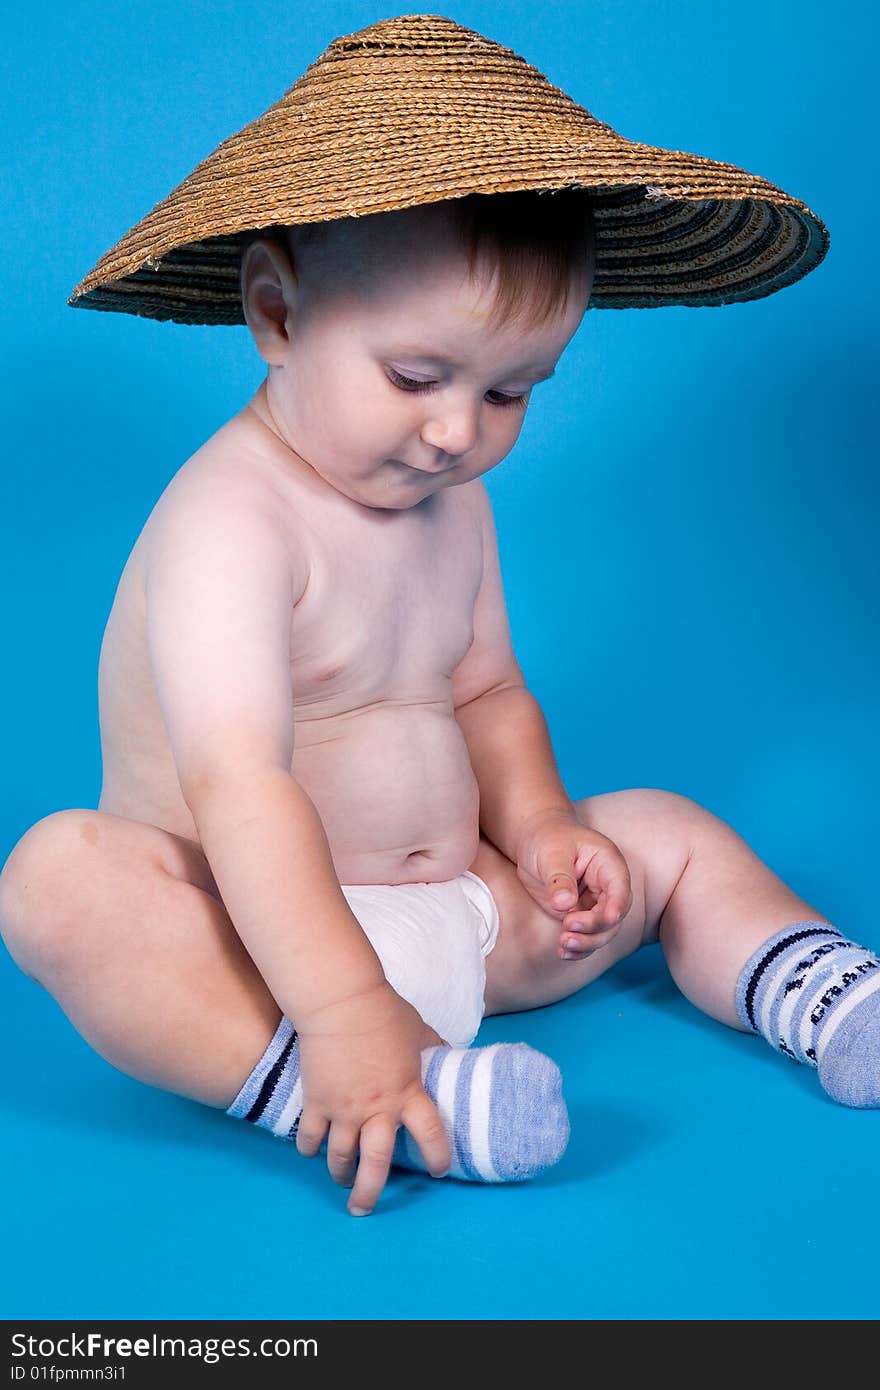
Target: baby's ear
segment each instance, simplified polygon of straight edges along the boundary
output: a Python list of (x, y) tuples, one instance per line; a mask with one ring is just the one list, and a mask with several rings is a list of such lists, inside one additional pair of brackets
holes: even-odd
[(240, 287), (244, 316), (261, 354), (269, 365), (277, 365), (288, 341), (288, 320), (294, 301), (296, 277), (288, 247), (277, 235), (258, 231), (249, 235), (242, 249), (240, 272)]

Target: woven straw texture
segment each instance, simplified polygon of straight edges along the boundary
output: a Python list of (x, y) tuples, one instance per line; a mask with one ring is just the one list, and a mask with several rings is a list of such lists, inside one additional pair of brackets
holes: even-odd
[(828, 229), (804, 203), (739, 166), (627, 140), (588, 112), (514, 51), (439, 15), (404, 15), (335, 39), (276, 104), (223, 143), (107, 252), (71, 293), (69, 305), (187, 323), (244, 324), (238, 279), (243, 235), (253, 229), (385, 212), (471, 194), (580, 185), (592, 191), (597, 232), (597, 261), (590, 308), (711, 306), (760, 298), (793, 283), (819, 264), (829, 247)]

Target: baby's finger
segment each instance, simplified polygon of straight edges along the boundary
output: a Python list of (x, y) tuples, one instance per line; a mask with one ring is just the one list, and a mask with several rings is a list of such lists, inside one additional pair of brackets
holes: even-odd
[(606, 886), (597, 885), (589, 895), (591, 900), (586, 907), (575, 908), (564, 920), (566, 923), (573, 918), (584, 922), (591, 926), (597, 925), (603, 927), (618, 924), (630, 909), (632, 898), (628, 873), (625, 880), (616, 877)]
[(301, 1155), (307, 1157), (317, 1156), (328, 1130), (328, 1120), (318, 1112), (314, 1112), (305, 1107), (300, 1117), (296, 1138), (296, 1148)]
[(588, 894), (590, 898), (589, 906), (598, 903), (605, 922), (619, 921), (629, 910), (632, 901), (630, 873), (625, 858), (613, 843), (609, 842), (599, 848), (584, 862), (579, 865), (583, 887), (581, 896)]
[(632, 895), (628, 878), (624, 881), (618, 881), (608, 892), (605, 903), (605, 921), (609, 924), (618, 923), (627, 913), (632, 905)]
[(609, 926), (587, 930), (576, 924), (563, 929), (560, 938), (561, 943), (567, 947), (580, 951), (597, 949), (613, 939), (619, 930), (618, 926)]
[(567, 960), (584, 960), (593, 954), (608, 943), (608, 938), (601, 937), (597, 939), (593, 937), (564, 936), (560, 941), (559, 952), (560, 957)]
[(350, 1188), (353, 1184), (357, 1162), (358, 1142), (358, 1127), (352, 1124), (335, 1121), (330, 1126), (327, 1147), (327, 1166), (333, 1181)]
[(560, 941), (558, 951), (560, 958), (567, 960), (580, 960), (592, 954), (597, 948), (591, 940), (587, 941), (570, 936), (564, 935)]
[(628, 868), (620, 855), (615, 854), (599, 866), (596, 885), (599, 899), (598, 906), (604, 909), (602, 914), (606, 923), (618, 922), (629, 910), (632, 904), (631, 882)]
[(608, 944), (616, 934), (616, 929), (611, 929), (605, 933), (588, 935), (582, 934), (564, 934), (560, 941), (558, 953), (561, 959), (572, 960), (582, 960)]
[(387, 1180), (396, 1136), (396, 1124), (386, 1115), (376, 1115), (367, 1120), (361, 1129), (359, 1143), (360, 1155), (355, 1182), (348, 1203), (348, 1212), (355, 1216), (363, 1216), (371, 1213)]
[(607, 919), (606, 898), (602, 892), (596, 898), (587, 890), (581, 897), (581, 904), (564, 915), (562, 924), (563, 929), (592, 932), (604, 930), (610, 924)]
[(559, 954), (559, 958), (564, 961), (575, 962), (582, 961), (594, 953), (595, 948), (589, 948), (588, 950), (578, 951), (571, 949), (567, 949), (564, 947), (560, 947)]
[(409, 1102), (402, 1114), (402, 1120), (418, 1147), (429, 1173), (434, 1177), (443, 1177), (448, 1173), (451, 1163), (450, 1144), (437, 1109), (425, 1091)]
[(578, 892), (576, 880), (570, 872), (557, 871), (546, 875), (546, 888), (551, 897), (553, 906), (560, 909), (566, 907), (577, 899)]

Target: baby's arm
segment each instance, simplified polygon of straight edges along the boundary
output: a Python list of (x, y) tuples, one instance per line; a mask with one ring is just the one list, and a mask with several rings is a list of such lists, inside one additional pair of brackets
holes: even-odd
[(496, 532), (488, 493), (481, 482), (474, 492), (483, 527), (483, 576), (474, 611), (474, 641), (452, 676), (455, 715), (464, 736), (479, 789), (481, 830), (516, 866), (519, 880), (539, 905), (562, 924), (558, 947), (559, 955), (595, 949), (609, 940), (627, 907), (630, 890), (628, 870), (620, 851), (611, 841), (581, 824), (557, 769), (545, 716), (536, 698), (529, 692), (513, 651), (500, 570)]
[(417, 1141), (431, 1173), (444, 1173), (451, 1159), (439, 1116), (420, 1083), (420, 1056), (425, 1024), (386, 981), (379, 959), (342, 895), (324, 828), (314, 804), (290, 773), (295, 734), (289, 643), (292, 610), (307, 584), (307, 567), (270, 508), (246, 483), (209, 494), (201, 480), (180, 479), (163, 500), (147, 548), (145, 579), (148, 641), (153, 674), (183, 793), (230, 918), (281, 1010), (293, 1021), (300, 1036), (304, 1102), (297, 1143), (302, 1153), (316, 1153), (328, 1130), (328, 1166), (338, 1182), (351, 1179), (359, 1141), (362, 1152), (350, 1205), (371, 1210), (387, 1177), (397, 1124), (404, 1123)]

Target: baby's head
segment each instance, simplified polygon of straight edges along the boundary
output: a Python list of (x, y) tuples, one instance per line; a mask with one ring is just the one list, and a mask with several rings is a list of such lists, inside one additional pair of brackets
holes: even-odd
[(486, 473), (508, 454), (520, 432), (532, 385), (549, 376), (585, 312), (591, 292), (595, 251), (589, 194), (570, 187), (559, 192), (476, 195), (394, 212), (252, 233), (242, 254), (241, 283), (244, 314), (257, 346), (269, 368), (263, 401), (265, 420), (294, 454), (338, 491), (368, 507), (409, 509), (431, 494)]

